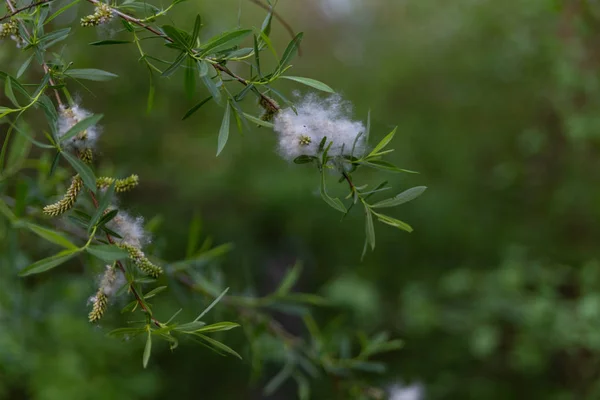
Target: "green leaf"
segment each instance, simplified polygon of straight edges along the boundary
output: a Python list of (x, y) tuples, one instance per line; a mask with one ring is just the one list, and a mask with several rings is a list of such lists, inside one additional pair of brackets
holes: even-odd
[(277, 295), (285, 295), (291, 290), (298, 280), (300, 276), (302, 269), (302, 265), (299, 263), (297, 263), (289, 270), (276, 291)]
[(185, 52), (183, 52), (179, 54), (179, 55), (176, 59), (167, 69), (162, 72), (161, 76), (166, 77), (168, 77), (172, 75), (180, 66), (185, 60), (187, 56)]
[(100, 40), (102, 41), (97, 41), (89, 43), (89, 45), (95, 46), (114, 45), (125, 44), (129, 44), (134, 43), (133, 41), (119, 40)]
[(228, 346), (209, 337), (202, 334), (196, 333), (192, 334), (196, 336), (207, 343), (211, 347), (217, 351), (217, 353), (221, 353), (221, 352), (229, 354), (234, 356), (242, 360), (242, 357), (235, 351)]
[(88, 117), (78, 122), (74, 125), (61, 137), (59, 139), (60, 142), (63, 142), (73, 137), (79, 133), (98, 123), (103, 117), (103, 114), (96, 114)]
[(336, 93), (333, 89), (327, 85), (317, 80), (309, 78), (293, 76), (279, 76), (282, 78), (298, 82), (313, 88), (326, 92), (331, 93)]
[(189, 44), (190, 40), (189, 35), (173, 26), (169, 25), (163, 25), (161, 28), (166, 35), (174, 41), (174, 43), (183, 49), (189, 50), (190, 46)]
[(210, 96), (206, 98), (199, 103), (194, 106), (189, 110), (186, 113), (183, 117), (182, 120), (184, 120), (188, 118), (201, 108), (201, 107), (213, 98), (214, 97)]
[(191, 333), (196, 331), (206, 325), (207, 324), (201, 321), (194, 321), (192, 322), (183, 324), (175, 327), (174, 330), (186, 333)]
[(270, 122), (266, 121), (264, 121), (250, 114), (244, 112), (243, 115), (247, 120), (260, 126), (266, 127), (269, 128), (273, 128), (274, 124)]
[(265, 386), (263, 390), (263, 393), (268, 396), (272, 395), (287, 379), (291, 377), (294, 368), (292, 364), (288, 362), (281, 371), (276, 374)]
[(365, 227), (367, 242), (370, 246), (373, 251), (375, 247), (375, 235), (374, 228), (372, 211), (370, 210), (368, 206), (365, 205), (366, 225)]
[(399, 168), (393, 164), (386, 161), (380, 160), (372, 159), (362, 163), (363, 165), (371, 167), (371, 168), (398, 173), (409, 173), (418, 174), (418, 172)]
[(186, 65), (184, 76), (184, 86), (185, 92), (188, 98), (192, 99), (195, 91), (196, 83), (196, 73), (195, 69), (196, 63), (192, 58), (187, 58)]
[(255, 60), (255, 65), (259, 76), (262, 77), (260, 61), (260, 52), (259, 47), (258, 40), (256, 35), (253, 35), (253, 45)]
[(367, 158), (378, 154), (380, 150), (382, 150), (392, 140), (396, 133), (397, 129), (397, 127), (396, 127), (377, 144), (367, 157)]
[(70, 2), (55, 12), (49, 17), (45, 20), (45, 24), (47, 24), (60, 15), (65, 11), (70, 8), (78, 4), (80, 0), (75, 0), (71, 2)]
[(25, 60), (19, 69), (16, 75), (16, 78), (18, 78), (22, 76), (29, 66), (32, 60), (33, 60), (34, 54), (33, 54)]
[(208, 74), (207, 75), (201, 76), (201, 79), (208, 90), (212, 97), (217, 103), (217, 104), (221, 104), (221, 100), (222, 96), (219, 87), (217, 87), (216, 83), (212, 80)]
[(412, 232), (413, 228), (408, 224), (402, 221), (396, 219), (389, 216), (377, 213), (373, 212), (378, 218), (379, 221), (391, 226), (401, 229), (408, 232)]
[(392, 198), (381, 201), (372, 205), (373, 208), (379, 208), (392, 207), (400, 205), (410, 201), (420, 196), (428, 187), (422, 186), (417, 186), (419, 187), (414, 187), (403, 192)]
[(186, 260), (192, 257), (196, 251), (198, 244), (201, 232), (202, 225), (201, 220), (198, 214), (195, 212), (190, 223), (188, 237), (188, 241), (186, 249)]
[(88, 234), (94, 228), (102, 216), (104, 212), (109, 206), (111, 201), (114, 194), (115, 189), (116, 181), (113, 181), (109, 187), (108, 187), (100, 200), (96, 209), (90, 221), (88, 229)]
[(70, 32), (71, 28), (66, 28), (57, 30), (43, 36), (38, 39), (38, 44), (41, 44), (43, 49), (47, 49), (54, 44), (67, 38)]
[(148, 330), (147, 338), (143, 355), (143, 368), (146, 368), (151, 354), (152, 346), (152, 334), (150, 330)]
[(215, 332), (222, 331), (226, 331), (240, 326), (239, 324), (231, 322), (220, 322), (209, 325), (207, 325), (196, 330), (194, 332), (201, 333)]
[(301, 41), (303, 37), (303, 33), (301, 32), (296, 35), (288, 45), (280, 61), (278, 69), (281, 71), (285, 66), (287, 66), (296, 54)]
[(325, 185), (325, 181), (324, 170), (321, 174), (320, 194), (324, 201), (333, 208), (343, 213), (347, 211), (342, 201), (337, 198), (333, 198), (328, 195), (326, 189)]
[(19, 274), (19, 276), (26, 276), (36, 274), (47, 271), (56, 267), (60, 265), (73, 258), (76, 254), (80, 252), (80, 249), (73, 249), (69, 250), (65, 250), (57, 254), (47, 258), (38, 261), (28, 266), (22, 270)]
[(248, 29), (241, 29), (239, 30), (225, 32), (211, 39), (203, 45), (200, 51), (200, 57), (216, 53), (236, 46), (240, 44), (246, 37), (252, 33), (252, 31)]
[(143, 296), (146, 300), (153, 297), (167, 289), (167, 286), (161, 286), (154, 288), (154, 289), (147, 293)]
[(300, 155), (293, 160), (294, 163), (299, 164), (305, 164), (310, 163), (314, 161), (318, 160), (318, 158), (314, 156), (302, 155)]
[(94, 193), (96, 192), (96, 178), (90, 167), (77, 158), (71, 154), (63, 151), (61, 153), (63, 156), (71, 165), (80, 176), (84, 183), (87, 188)]
[(65, 76), (66, 75), (72, 78), (78, 79), (82, 79), (94, 81), (106, 81), (119, 77), (116, 74), (105, 71), (98, 69), (72, 69), (65, 72)]
[(114, 262), (114, 261), (128, 258), (128, 252), (120, 248), (115, 245), (109, 244), (105, 244), (101, 245), (91, 245), (86, 247), (86, 251), (96, 257), (101, 259), (106, 262)]
[(230, 122), (231, 106), (229, 102), (228, 102), (225, 108), (225, 111), (222, 122), (219, 132), (218, 141), (218, 147), (216, 155), (217, 157), (221, 153), (225, 146), (228, 140), (230, 128)]
[(20, 108), (20, 106), (14, 94), (12, 87), (12, 78), (8, 76), (5, 80), (5, 94), (8, 99), (17, 107)]
[(31, 223), (25, 223), (25, 227), (32, 232), (44, 239), (50, 242), (71, 250), (76, 250), (77, 246), (70, 241), (62, 233)]
[(230, 288), (226, 288), (207, 308), (193, 321), (197, 322), (213, 308), (226, 294)]
[(201, 16), (197, 15), (195, 19), (194, 26), (191, 38), (189, 43), (191, 47), (195, 47), (198, 38), (202, 25)]

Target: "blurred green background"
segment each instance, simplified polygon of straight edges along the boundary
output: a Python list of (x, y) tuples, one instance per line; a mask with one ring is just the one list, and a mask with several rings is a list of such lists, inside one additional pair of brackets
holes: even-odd
[[(204, 107), (190, 119), (181, 121), (184, 112), (207, 95), (200, 85), (193, 101), (184, 95), (182, 74), (158, 80), (154, 110), (145, 114), (148, 75), (133, 47), (88, 47), (87, 42), (118, 37), (118, 22), (96, 30), (75, 27), (69, 47), (55, 49), (78, 68), (97, 67), (120, 75), (120, 79), (75, 90), (86, 109), (105, 114), (99, 147), (101, 168), (123, 176), (133, 172), (141, 176), (141, 187), (123, 198), (121, 206), (152, 221), (157, 227), (155, 246), (167, 260), (184, 256), (189, 221), (196, 212), (203, 218), (203, 230), (218, 244), (231, 242), (235, 249), (210, 270), (222, 271), (227, 284), (240, 293), (250, 281), (258, 294), (270, 292), (297, 259), (305, 266), (299, 290), (320, 293), (339, 305), (350, 328), (370, 332), (385, 329), (406, 341), (404, 349), (384, 358), (391, 368), (378, 384), (421, 382), (429, 399), (600, 399), (600, 223), (600, 113), (600, 4), (590, 0), (329, 0), (281, 1), (277, 10), (298, 31), (304, 31), (303, 56), (294, 60), (294, 74), (323, 80), (354, 104), (354, 118), (365, 120), (370, 108), (374, 141), (399, 125), (391, 161), (420, 175), (372, 173), (357, 174), (358, 181), (388, 179), (397, 190), (419, 185), (430, 187), (422, 197), (392, 212), (416, 228), (412, 235), (377, 225), (377, 249), (360, 262), (364, 231), (361, 212), (344, 221), (318, 197), (318, 174), (314, 169), (286, 163), (275, 153), (275, 135), (267, 129), (253, 129), (242, 136), (233, 133), (222, 156), (214, 157), (222, 111), (215, 104)], [(185, 342), (174, 352), (158, 345), (148, 370), (141, 369), (142, 343), (122, 343), (104, 337), (104, 332), (122, 322), (115, 308), (99, 328), (88, 325), (86, 299), (95, 290), (92, 277), (57, 270), (34, 281), (17, 279), (14, 272), (29, 261), (21, 254), (16, 266), (0, 261), (0, 399), (260, 399), (263, 380), (250, 384), (250, 362), (220, 357), (195, 344)], [(171, 16), (176, 25), (191, 26), (196, 12), (203, 16), (205, 37), (236, 26), (240, 3), (242, 26), (260, 26), (265, 12), (246, 0), (190, 1), (181, 4)], [(165, 316), (182, 302), (190, 316), (206, 305), (206, 301), (174, 290), (172, 304), (162, 304)], [(14, 73), (24, 59), (2, 43), (1, 68)], [(272, 41), (281, 52), (290, 36), (275, 22)], [(244, 335), (240, 331), (224, 337), (233, 348), (244, 348)], [(174, 56), (155, 42), (147, 42), (150, 53)], [(272, 399), (295, 399), (294, 387), (286, 388)], [(72, 18), (92, 12), (91, 5), (81, 3)], [(301, 87), (284, 81), (277, 86), (286, 94)], [(293, 319), (283, 321), (292, 330), (302, 334), (301, 325)], [(316, 399), (320, 388), (330, 385), (325, 378), (316, 382)], [(66, 17), (55, 21), (58, 26), (74, 23)], [(247, 110), (258, 114), (259, 107), (248, 101)], [(2, 231), (5, 244), (12, 237)], [(267, 377), (278, 370), (267, 367)]]

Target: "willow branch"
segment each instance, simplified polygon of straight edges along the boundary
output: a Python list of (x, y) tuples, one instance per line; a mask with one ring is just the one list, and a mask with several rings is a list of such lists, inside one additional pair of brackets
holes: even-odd
[[(162, 38), (171, 43), (175, 41), (155, 28), (145, 23), (141, 20), (124, 13), (116, 9), (111, 8), (114, 14), (121, 18), (150, 32)], [(234, 73), (225, 66), (218, 64), (211, 63), (211, 64), (215, 70), (222, 72), (233, 78), (245, 86), (249, 86), (249, 82), (245, 79)], [(276, 110), (281, 109), (272, 99), (262, 93), (258, 92), (262, 100), (268, 104)], [(86, 0), (95, 5), (102, 3), (99, 0)], [(191, 50), (196, 54), (198, 52)]]
[(0, 22), (1, 22), (10, 18), (18, 14), (23, 11), (54, 1), (55, 0), (41, 0), (41, 1), (34, 3), (28, 5), (17, 9), (12, 8), (10, 13), (0, 18)]

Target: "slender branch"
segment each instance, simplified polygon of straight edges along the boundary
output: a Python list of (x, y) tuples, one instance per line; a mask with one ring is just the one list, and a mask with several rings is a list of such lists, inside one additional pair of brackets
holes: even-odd
[[(116, 9), (111, 8), (115, 15), (152, 33), (157, 36), (161, 37), (171, 43), (175, 41), (155, 28), (145, 23), (141, 20), (124, 13)], [(236, 80), (246, 87), (250, 83), (245, 79), (234, 73), (225, 66), (219, 64), (211, 63), (214, 69), (223, 72)], [(280, 108), (272, 99), (262, 93), (258, 92), (262, 100), (269, 104), (274, 110), (279, 110)], [(102, 3), (99, 0), (86, 0), (95, 5)], [(193, 50), (194, 54), (198, 53)]]
[(0, 18), (0, 22), (1, 22), (14, 16), (18, 14), (23, 11), (54, 1), (55, 0), (42, 0), (35, 3), (30, 4), (26, 6), (16, 9), (12, 10), (11, 8), (11, 13), (8, 14)]
[[(13, 14), (18, 11), (13, 4), (11, 0), (6, 0), (6, 3), (9, 9)], [(19, 22), (23, 30), (28, 37), (31, 36), (24, 22), (20, 20)], [(63, 104), (59, 95), (57, 89), (53, 89), (57, 102), (60, 106)], [(46, 74), (50, 74), (50, 69), (46, 63), (43, 60), (41, 64)], [(50, 85), (55, 86), (55, 84), (53, 80), (50, 75), (49, 80)]]
[[(273, 16), (281, 23), (285, 30), (289, 33), (293, 39), (296, 35), (293, 29), (289, 23), (279, 14), (274, 10), (272, 6), (266, 5), (258, 0), (248, 0), (267, 11), (272, 12)], [(300, 45), (298, 47), (298, 56), (302, 56), (302, 51)]]

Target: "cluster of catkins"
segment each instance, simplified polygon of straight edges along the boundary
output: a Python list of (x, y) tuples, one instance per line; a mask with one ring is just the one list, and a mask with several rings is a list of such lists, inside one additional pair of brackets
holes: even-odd
[[(108, 236), (110, 242), (126, 251), (131, 261), (145, 274), (155, 278), (162, 274), (162, 269), (151, 262), (142, 251), (142, 247), (149, 242), (148, 237), (143, 228), (143, 221), (141, 217), (135, 218), (123, 212), (118, 212), (116, 216), (107, 224), (107, 228), (118, 234), (119, 237)], [(107, 268), (102, 278), (97, 294), (92, 298), (93, 307), (89, 315), (90, 322), (96, 322), (102, 317), (108, 305), (109, 298), (115, 295), (116, 289), (122, 285), (124, 281), (122, 265), (118, 262), (114, 265)], [(93, 151), (101, 131), (97, 125), (91, 125), (84, 130), (62, 141), (64, 148), (76, 154), (85, 163), (90, 165), (93, 161)], [(53, 217), (59, 216), (72, 209), (76, 203), (78, 196), (84, 188), (83, 180), (78, 174), (71, 179), (71, 183), (66, 192), (58, 201), (43, 208), (44, 213)], [(56, 128), (56, 135), (59, 142), (78, 123), (93, 115), (76, 103), (69, 107), (63, 106), (59, 107), (59, 116)], [(96, 181), (96, 186), (99, 191), (105, 190), (114, 184), (115, 193), (121, 193), (135, 188), (140, 181), (136, 174), (123, 179), (118, 179), (111, 177), (99, 177)]]
[(301, 155), (312, 156), (318, 156), (325, 148), (329, 148), (328, 155), (333, 157), (340, 156), (360, 156), (364, 153), (366, 145), (365, 128), (362, 122), (353, 121), (350, 117), (352, 111), (350, 103), (343, 101), (339, 95), (334, 95), (323, 100), (314, 94), (308, 94), (296, 106), (296, 110), (289, 108), (281, 110), (273, 116), (274, 129), (278, 134), (278, 149), (281, 156), (285, 159), (292, 161)]
[(89, 27), (96, 26), (104, 24), (108, 22), (112, 19), (113, 15), (113, 11), (110, 6), (104, 3), (99, 3), (95, 8), (94, 14), (88, 15), (80, 19), (81, 26), (85, 27)]
[(13, 19), (5, 23), (0, 24), (0, 39), (10, 38), (16, 42), (17, 49), (23, 47), (23, 40), (19, 34), (18, 24), (17, 20)]

